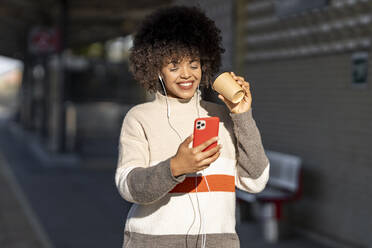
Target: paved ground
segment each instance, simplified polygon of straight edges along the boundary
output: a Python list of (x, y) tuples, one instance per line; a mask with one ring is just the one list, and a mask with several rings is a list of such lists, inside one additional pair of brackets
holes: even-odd
[(28, 211), (29, 209), (18, 186), (17, 185), (11, 172), (7, 166), (7, 163), (0, 152), (0, 193), (1, 197), (0, 206), (0, 247), (13, 248), (34, 248), (47, 247), (47, 244), (42, 241), (43, 234), (37, 233), (35, 226), (35, 224), (32, 220), (32, 216)]
[[(42, 247), (38, 240), (50, 240), (54, 248), (108, 248), (121, 247), (123, 230), (125, 218), (130, 205), (119, 196), (114, 184), (114, 173), (115, 165), (109, 160), (102, 160), (103, 166), (90, 166), (87, 159), (83, 165), (71, 159), (41, 159), (29, 145), (31, 137), (26, 135), (2, 120), (0, 124), (0, 151), (4, 156), (23, 194), (40, 226), (35, 225), (27, 232), (32, 234), (29, 243), (35, 245), (9, 246), (1, 242), (8, 241), (15, 237), (20, 238), (23, 231), (12, 232), (12, 227), (2, 225), (0, 231), (0, 247), (9, 248), (17, 247), (24, 248)], [(267, 247), (290, 248), (319, 248), (324, 246), (299, 236), (279, 242), (279, 244), (271, 245), (264, 242), (258, 224), (254, 222), (250, 222), (237, 226), (240, 236), (242, 248), (248, 247), (259, 248)], [(20, 219), (24, 220), (28, 218), (18, 218), (23, 214), (14, 214), (12, 208), (3, 208), (4, 200), (0, 205), (0, 223), (6, 215), (7, 223), (16, 222)], [(12, 198), (15, 193), (4, 192), (5, 188), (0, 192)], [(20, 226), (24, 225), (21, 223), (15, 223)], [(42, 237), (45, 232), (46, 237)]]
[(28, 140), (15, 137), (3, 125), (0, 129), (0, 150), (5, 154), (15, 176), (34, 211), (53, 244), (58, 248), (87, 247), (120, 247), (122, 240), (122, 230), (125, 217), (129, 204), (122, 200), (116, 190), (113, 179), (114, 170), (102, 170), (74, 167), (67, 163), (65, 168), (60, 164), (56, 167), (52, 164), (46, 164), (37, 158), (27, 144)]

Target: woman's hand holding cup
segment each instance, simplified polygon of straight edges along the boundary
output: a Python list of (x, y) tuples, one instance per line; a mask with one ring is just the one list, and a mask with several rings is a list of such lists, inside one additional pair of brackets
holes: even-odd
[(224, 73), (217, 77), (213, 84), (213, 88), (219, 93), (218, 97), (224, 102), (232, 113), (241, 113), (249, 111), (251, 108), (252, 98), (250, 90), (250, 85), (243, 77), (237, 76), (232, 72), (228, 73)]

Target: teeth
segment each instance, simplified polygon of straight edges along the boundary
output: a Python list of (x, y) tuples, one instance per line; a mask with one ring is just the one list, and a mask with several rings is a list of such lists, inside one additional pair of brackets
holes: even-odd
[(186, 86), (184, 87), (190, 86), (193, 84), (191, 83), (180, 83), (181, 86)]

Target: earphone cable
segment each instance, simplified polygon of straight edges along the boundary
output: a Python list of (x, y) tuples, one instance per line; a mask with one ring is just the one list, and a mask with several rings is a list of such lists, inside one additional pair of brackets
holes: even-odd
[[(197, 202), (199, 213), (199, 217), (200, 223), (197, 237), (199, 237), (201, 231), (203, 231), (201, 244), (202, 248), (205, 248), (206, 242), (206, 236), (204, 220), (204, 214), (202, 214), (202, 210), (201, 210), (198, 196), (197, 185), (197, 176), (195, 176), (195, 186), (196, 194), (195, 194)], [(168, 123), (172, 130), (176, 133), (180, 140), (181, 143), (182, 141), (181, 135), (178, 132), (173, 126), (170, 121), (170, 116), (171, 112), (170, 105), (168, 101), (168, 97), (166, 89), (162, 78), (159, 73), (159, 75), (158, 76), (162, 86), (165, 95), (167, 107), (167, 117)], [(197, 115), (199, 119), (200, 117), (199, 106), (198, 107), (199, 101), (199, 96), (200, 92), (199, 88), (200, 84), (199, 83), (198, 88), (196, 94), (196, 103)], [(186, 237), (186, 243), (187, 241), (187, 237), (195, 221), (195, 210), (192, 199), (191, 198), (190, 193), (188, 193), (192, 206), (194, 213), (194, 218), (192, 223), (187, 232)], [(208, 189), (209, 195), (210, 197), (210, 188), (207, 180), (205, 176), (202, 174), (201, 178), (205, 180)], [(204, 169), (203, 172), (204, 174)]]

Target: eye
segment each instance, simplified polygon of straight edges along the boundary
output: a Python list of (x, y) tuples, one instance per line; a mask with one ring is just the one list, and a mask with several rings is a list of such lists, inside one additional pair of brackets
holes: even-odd
[(191, 64), (190, 68), (191, 66), (191, 69), (198, 69), (199, 67), (199, 65), (197, 64)]
[(171, 72), (177, 71), (179, 69), (177, 67), (173, 67), (169, 69)]

